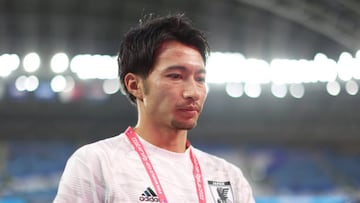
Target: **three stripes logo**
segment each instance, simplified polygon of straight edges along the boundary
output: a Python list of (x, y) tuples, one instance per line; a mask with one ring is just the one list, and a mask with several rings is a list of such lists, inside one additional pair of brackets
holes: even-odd
[(143, 202), (159, 202), (159, 199), (155, 192), (149, 187), (148, 186), (144, 192), (143, 192), (139, 198), (140, 201)]

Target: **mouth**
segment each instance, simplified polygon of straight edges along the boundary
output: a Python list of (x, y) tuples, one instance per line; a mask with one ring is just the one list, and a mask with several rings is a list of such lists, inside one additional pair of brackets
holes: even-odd
[(179, 107), (178, 110), (183, 113), (186, 117), (193, 117), (199, 114), (200, 112), (200, 108), (197, 106), (181, 106), (183, 107)]

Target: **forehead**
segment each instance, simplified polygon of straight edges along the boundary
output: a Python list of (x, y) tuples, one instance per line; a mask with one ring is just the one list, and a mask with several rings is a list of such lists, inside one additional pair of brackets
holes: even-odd
[(155, 65), (161, 63), (187, 63), (190, 65), (198, 66), (202, 68), (204, 68), (204, 61), (200, 53), (195, 47), (189, 46), (179, 42), (175, 41), (164, 41), (166, 42), (162, 43), (157, 52), (155, 63)]

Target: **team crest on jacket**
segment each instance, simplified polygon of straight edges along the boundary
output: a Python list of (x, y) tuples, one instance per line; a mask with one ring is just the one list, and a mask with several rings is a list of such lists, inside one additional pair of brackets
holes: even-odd
[(230, 181), (223, 182), (215, 181), (208, 181), (208, 182), (212, 196), (214, 200), (214, 203), (232, 203), (234, 202), (232, 189), (231, 186)]

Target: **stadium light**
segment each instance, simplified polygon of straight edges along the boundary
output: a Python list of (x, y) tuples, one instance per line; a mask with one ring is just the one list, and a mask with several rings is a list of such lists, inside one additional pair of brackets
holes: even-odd
[(287, 92), (287, 88), (285, 84), (275, 84), (275, 83), (271, 85), (271, 91), (274, 96), (278, 98), (284, 98), (286, 96)]
[(69, 60), (68, 56), (64, 53), (58, 53), (54, 55), (51, 60), (51, 70), (56, 74), (65, 72), (68, 68), (69, 64)]
[(104, 80), (103, 85), (103, 91), (107, 94), (114, 94), (119, 91), (120, 87), (120, 81), (117, 79), (106, 79), (108, 80)]
[(38, 80), (37, 76), (32, 75), (28, 77), (27, 76), (25, 83), (25, 89), (30, 92), (32, 92), (36, 90), (38, 88), (39, 84), (39, 78)]
[[(273, 83), (282, 84), (291, 83), (296, 81), (295, 75), (299, 76), (296, 69), (294, 69), (295, 65), (295, 61), (286, 59), (275, 59), (271, 61), (270, 66), (271, 71), (270, 74), (271, 80)], [(289, 68), (292, 67), (294, 68)]]
[(112, 79), (117, 78), (118, 72), (117, 63), (115, 57), (112, 57), (108, 55), (75, 55), (77, 56), (73, 57), (70, 63), (70, 68), (73, 73), (77, 74), (78, 78), (86, 80), (87, 79)]
[(347, 52), (343, 52), (340, 56), (338, 62), (338, 76), (340, 79), (344, 81), (348, 81), (352, 78), (355, 67), (355, 61), (351, 55), (351, 54)]
[(332, 82), (328, 82), (326, 86), (327, 91), (330, 95), (335, 96), (336, 96), (340, 93), (341, 89), (339, 82), (335, 81), (330, 81)]
[(261, 92), (261, 86), (258, 84), (254, 84), (246, 83), (244, 87), (244, 91), (246, 95), (252, 98), (256, 98), (260, 96)]
[(241, 68), (243, 72), (238, 75), (235, 75), (235, 77), (240, 77), (242, 82), (256, 84), (264, 84), (269, 83), (271, 79), (270, 76), (270, 66), (266, 61), (252, 58), (248, 58), (250, 59), (245, 60), (243, 64), (244, 65), (246, 66), (242, 67), (237, 67), (238, 69)]
[(234, 82), (242, 82), (241, 77), (243, 76), (241, 68), (245, 66), (244, 65), (245, 59), (243, 55), (239, 53), (229, 53), (213, 52), (208, 59), (206, 68), (207, 70), (207, 82), (212, 83), (216, 83), (221, 84), (219, 83)]
[(225, 88), (226, 92), (229, 96), (234, 98), (238, 98), (242, 96), (244, 92), (243, 85), (240, 83), (227, 83)]
[(63, 92), (61, 91), (65, 90), (66, 86), (66, 81), (65, 77), (61, 75), (58, 75), (56, 76), (52, 79), (50, 83), (51, 89), (55, 92)]
[(301, 84), (290, 84), (289, 91), (290, 94), (295, 98), (299, 99), (303, 97), (305, 92), (305, 88), (304, 88), (303, 84), (299, 83)]
[(337, 65), (335, 61), (336, 60), (329, 59), (325, 54), (319, 53), (317, 54), (316, 54), (314, 58), (313, 69), (315, 72), (316, 77), (318, 81), (322, 82), (326, 82), (333, 81), (336, 79), (337, 75)]
[(4, 54), (0, 56), (0, 77), (8, 77), (14, 70), (18, 69), (18, 68), (20, 64), (20, 59), (18, 55), (14, 54)]
[(349, 80), (351, 81), (347, 81), (345, 87), (346, 92), (350, 95), (356, 95), (358, 93), (359, 87), (357, 83), (353, 80)]
[(23, 75), (21, 76), (19, 76), (15, 81), (15, 86), (18, 92), (19, 91), (25, 91), (26, 89), (26, 84), (25, 86), (27, 78), (27, 77)]
[(37, 53), (33, 52), (26, 55), (23, 60), (23, 66), (26, 72), (31, 73), (32, 73), (38, 70), (40, 66), (41, 61), (39, 55)]
[[(336, 96), (341, 92), (340, 80), (345, 82), (344, 89), (350, 95), (354, 95), (358, 94), (359, 88), (358, 80), (360, 80), (360, 50), (353, 56), (347, 52), (342, 52), (337, 61), (329, 58), (324, 53), (317, 53), (312, 60), (302, 59), (297, 60), (291, 59), (274, 59), (269, 62), (260, 59), (250, 58), (245, 58), (241, 53), (215, 52), (211, 53), (207, 65), (207, 84), (224, 84), (226, 93), (232, 97), (240, 97), (244, 94), (250, 97), (255, 98), (261, 95), (261, 89), (263, 84), (269, 84), (272, 94), (276, 97), (281, 98), (285, 97), (288, 93), (295, 98), (303, 98), (305, 91), (304, 84), (309, 83), (323, 82), (327, 84), (326, 89), (330, 95)], [(68, 92), (72, 92), (75, 87), (75, 83), (74, 76), (81, 80), (94, 79), (103, 79), (101, 93), (114, 94), (121, 89), (118, 80), (118, 71), (116, 58), (109, 55), (93, 55), (87, 54), (74, 56), (70, 61), (66, 53), (61, 52), (52, 56), (50, 61), (51, 69), (54, 74), (62, 74), (69, 68), (68, 76), (55, 76), (49, 85), (53, 91), (61, 93)], [(32, 74), (39, 68), (41, 63), (40, 57), (37, 53), (33, 52), (26, 55), (21, 62), (19, 55), (13, 54), (6, 54), (0, 55), (0, 79), (8, 77), (22, 64), (25, 71)], [(18, 91), (35, 91), (39, 86), (40, 81), (35, 75), (29, 76), (20, 76), (16, 75), (17, 78), (13, 86)]]
[(31, 92), (35, 91), (38, 87), (39, 85), (39, 81), (38, 77), (34, 75), (28, 76), (22, 75), (17, 78), (15, 82), (15, 86), (18, 91), (26, 91), (24, 90)]

